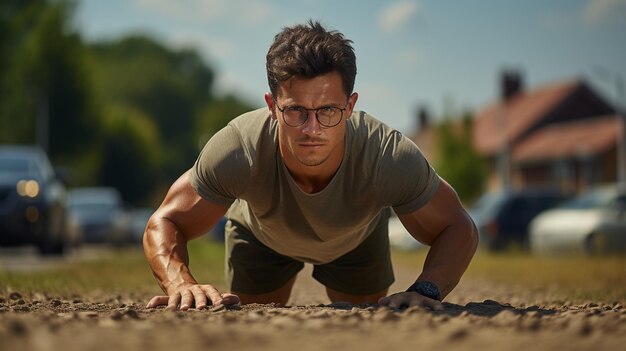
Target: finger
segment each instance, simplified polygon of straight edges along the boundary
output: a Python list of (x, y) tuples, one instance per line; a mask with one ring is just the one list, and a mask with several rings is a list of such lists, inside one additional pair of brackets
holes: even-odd
[(202, 285), (201, 288), (210, 299), (211, 301), (214, 306), (219, 305), (223, 303), (222, 299), (223, 300), (221, 295), (219, 291), (212, 286), (210, 285)]
[(390, 301), (388, 304), (388, 305), (390, 308), (399, 309), (408, 302), (401, 294), (390, 299)]
[(175, 293), (169, 297), (168, 302), (166, 309), (171, 310), (176, 310), (181, 300), (181, 294), (179, 293)]
[(146, 308), (154, 308), (158, 306), (165, 305), (167, 305), (169, 298), (169, 296), (154, 296), (148, 303), (146, 306)]
[(223, 293), (222, 295), (221, 293), (222, 300), (222, 304), (227, 305), (237, 304), (240, 303), (240, 299), (237, 295), (230, 293)]
[(383, 305), (388, 305), (390, 301), (390, 297), (384, 296), (386, 297), (383, 297), (378, 300), (378, 304)]
[(196, 309), (202, 309), (206, 308), (207, 304), (207, 297), (204, 291), (198, 286), (191, 287), (191, 291), (193, 295), (193, 299), (195, 300), (195, 305)]
[(422, 305), (431, 309), (434, 311), (440, 311), (444, 310), (443, 304), (439, 301), (433, 299), (427, 298), (426, 298), (422, 301)]
[(400, 307), (403, 303), (405, 299), (402, 296), (402, 294), (395, 294), (393, 295), (384, 297), (379, 299), (379, 304), (387, 306), (391, 308), (395, 308), (396, 309)]
[(194, 300), (194, 296), (191, 292), (190, 290), (184, 290), (179, 294), (181, 295), (180, 308), (181, 311), (186, 311), (191, 307), (193, 306)]

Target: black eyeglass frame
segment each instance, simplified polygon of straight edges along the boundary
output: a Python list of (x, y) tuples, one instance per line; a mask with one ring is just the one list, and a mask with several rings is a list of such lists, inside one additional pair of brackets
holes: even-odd
[[(299, 106), (288, 106), (281, 108), (278, 104), (276, 100), (274, 100), (275, 105), (282, 115), (284, 121), (288, 126), (293, 127), (299, 127), (303, 125), (308, 121), (309, 117), (309, 111), (314, 111), (315, 117), (320, 125), (326, 128), (331, 128), (336, 126), (340, 124), (343, 119), (343, 115), (349, 103), (349, 99), (346, 103), (343, 108), (338, 107), (334, 106), (324, 106), (317, 108), (310, 109)], [(318, 111), (324, 109), (331, 108), (340, 110), (340, 117), (336, 123), (332, 125), (327, 125), (321, 122), (318, 115)], [(301, 124), (295, 125), (290, 125), (285, 118), (284, 110), (288, 108), (293, 108), (295, 107), (301, 111), (306, 111), (306, 117)]]

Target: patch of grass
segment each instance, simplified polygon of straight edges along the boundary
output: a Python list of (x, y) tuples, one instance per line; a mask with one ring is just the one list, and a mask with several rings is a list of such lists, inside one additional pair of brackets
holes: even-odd
[[(484, 251), (478, 251), (465, 274), (463, 279), (470, 279), (475, 278), (527, 289), (538, 292), (545, 291), (555, 292), (558, 296), (564, 300), (622, 301), (626, 301), (626, 256), (559, 256), (549, 257), (532, 255), (528, 253), (514, 251), (496, 254)], [(401, 263), (410, 263), (414, 266), (417, 261), (421, 266), (426, 256), (427, 250), (420, 250), (409, 252), (394, 252), (394, 257)]]
[[(511, 252), (500, 254), (478, 251), (463, 279), (470, 279), (474, 278), (540, 292), (545, 291), (557, 292), (562, 300), (626, 301), (626, 257), (622, 256), (593, 257), (581, 256), (539, 257), (520, 252)], [(55, 295), (66, 296), (76, 294), (108, 293), (150, 295), (160, 294), (161, 292), (140, 248), (113, 251), (108, 257), (63, 264), (56, 268), (32, 272), (0, 271), (0, 294), (8, 291), (33, 292), (45, 292)], [(213, 242), (202, 238), (189, 243), (189, 249), (191, 270), (198, 282), (214, 284), (218, 289), (224, 289), (224, 244)], [(422, 265), (426, 256), (426, 249), (408, 252), (393, 252), (395, 262), (413, 267)]]
[[(12, 291), (29, 292), (45, 292), (55, 295), (90, 294), (95, 292), (110, 293), (134, 293), (142, 295), (153, 295), (162, 293), (148, 265), (141, 248), (131, 248), (115, 251), (105, 258), (68, 263), (56, 268), (31, 272), (13, 271), (0, 271), (0, 292)], [(224, 254), (223, 244), (201, 239), (192, 241), (189, 245), (190, 259), (190, 265), (195, 277), (201, 282), (214, 284), (219, 288), (223, 288)]]

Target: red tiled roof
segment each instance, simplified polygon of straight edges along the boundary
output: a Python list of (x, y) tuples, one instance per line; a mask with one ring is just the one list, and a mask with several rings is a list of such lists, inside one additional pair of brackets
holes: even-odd
[(619, 118), (613, 115), (550, 125), (534, 133), (514, 147), (512, 151), (512, 160), (516, 163), (522, 163), (551, 160), (581, 155), (593, 155), (605, 151), (614, 146), (621, 135), (621, 123)]
[[(509, 99), (506, 103), (498, 102), (487, 107), (476, 115), (473, 132), (474, 145), (479, 153), (489, 155), (495, 154), (500, 148), (505, 136), (509, 140), (515, 139), (535, 124), (559, 103), (581, 85), (580, 81), (572, 80), (551, 85), (518, 94)], [(499, 121), (503, 113), (505, 117), (505, 123)]]

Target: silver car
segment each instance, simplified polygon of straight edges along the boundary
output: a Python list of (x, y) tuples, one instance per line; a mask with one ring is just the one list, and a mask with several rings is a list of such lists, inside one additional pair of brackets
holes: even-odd
[(530, 238), (531, 250), (535, 253), (543, 254), (564, 253), (593, 253), (626, 252), (626, 193), (615, 185), (609, 185), (592, 189), (557, 208), (542, 213), (533, 220), (530, 225)]
[(72, 189), (69, 193), (68, 204), (70, 213), (72, 220), (79, 229), (85, 242), (90, 243), (106, 243), (118, 245), (126, 244), (132, 242), (131, 219), (129, 213), (125, 207), (121, 195), (117, 189), (110, 187), (88, 187)]

